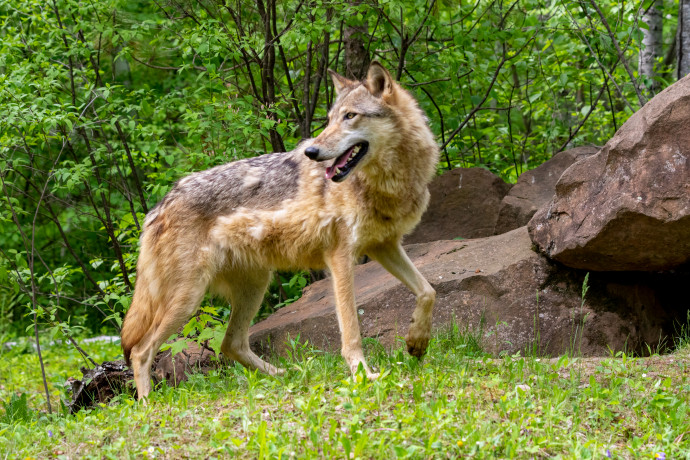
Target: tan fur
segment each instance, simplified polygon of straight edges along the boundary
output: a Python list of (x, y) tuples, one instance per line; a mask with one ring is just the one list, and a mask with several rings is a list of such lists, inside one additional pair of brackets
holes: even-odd
[[(417, 295), (417, 304), (406, 340), (411, 354), (421, 357), (428, 345), (435, 291), (410, 262), (399, 242), (419, 221), (429, 201), (428, 185), (438, 163), (438, 147), (422, 113), (411, 95), (401, 88), (379, 64), (373, 63), (364, 82), (354, 82), (332, 73), (338, 97), (329, 115), (330, 123), (318, 137), (305, 142), (292, 152), (244, 160), (192, 175), (182, 180), (147, 217), (141, 243), (135, 294), (121, 332), (124, 353), (134, 370), (139, 399), (150, 392), (150, 368), (155, 352), (193, 315), (207, 290), (230, 300), (232, 313), (221, 351), (244, 365), (272, 374), (283, 372), (256, 356), (249, 348), (248, 327), (260, 305), (273, 269), (328, 268), (332, 274), (338, 319), (342, 337), (342, 353), (353, 373), (361, 364), (369, 377), (375, 377), (364, 360), (354, 295), (354, 261), (364, 253), (378, 261)], [(370, 149), (342, 182), (337, 183), (325, 178), (326, 168), (355, 143), (367, 141)], [(305, 156), (305, 149), (319, 150), (315, 162)], [(348, 120), (347, 113), (358, 115)]]

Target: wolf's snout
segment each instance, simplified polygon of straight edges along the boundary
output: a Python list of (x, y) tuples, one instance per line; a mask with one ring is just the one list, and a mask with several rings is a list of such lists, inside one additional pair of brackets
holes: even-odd
[(312, 160), (316, 160), (320, 152), (318, 148), (313, 146), (312, 146), (305, 148), (305, 152), (306, 156)]

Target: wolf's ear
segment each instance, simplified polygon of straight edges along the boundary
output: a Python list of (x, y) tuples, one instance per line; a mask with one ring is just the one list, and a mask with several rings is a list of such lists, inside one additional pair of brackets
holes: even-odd
[(332, 79), (334, 86), (336, 94), (337, 96), (341, 93), (343, 89), (349, 86), (351, 86), (356, 83), (340, 75), (331, 69), (327, 69)]
[(367, 87), (373, 96), (378, 97), (391, 93), (393, 89), (393, 80), (390, 74), (381, 64), (374, 60), (370, 65), (365, 83)]

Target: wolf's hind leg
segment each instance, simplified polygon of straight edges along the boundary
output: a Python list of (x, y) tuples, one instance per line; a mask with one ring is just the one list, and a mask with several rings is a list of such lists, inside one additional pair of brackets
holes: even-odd
[(183, 284), (171, 298), (168, 305), (160, 306), (157, 310), (150, 327), (143, 337), (141, 341), (132, 348), (131, 359), (136, 387), (139, 401), (147, 397), (151, 389), (151, 379), (150, 375), (152, 362), (158, 350), (169, 337), (176, 333), (179, 328), (186, 323), (196, 310), (203, 297), (205, 288), (193, 287), (186, 290)]
[(406, 337), (406, 343), (410, 354), (417, 357), (423, 356), (428, 346), (431, 332), (432, 316), (436, 293), (434, 289), (413, 264), (399, 243), (390, 243), (392, 244), (378, 246), (367, 251), (369, 256), (380, 263), (385, 269), (401, 281), (414, 293), (417, 299), (416, 306), (412, 316), (411, 324)]
[(244, 366), (253, 369), (257, 369), (264, 373), (271, 375), (283, 374), (284, 369), (278, 368), (266, 362), (252, 352), (249, 346), (248, 330), (252, 319), (256, 316), (270, 280), (271, 272), (267, 270), (253, 270), (255, 271), (235, 272), (224, 275), (224, 280), (222, 280), (224, 295), (229, 298), (232, 310), (230, 320), (221, 346), (221, 350), (225, 356), (240, 363)]

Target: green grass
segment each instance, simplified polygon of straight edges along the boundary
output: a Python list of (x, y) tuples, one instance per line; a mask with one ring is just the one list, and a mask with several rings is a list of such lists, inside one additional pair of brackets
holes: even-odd
[[(178, 388), (159, 386), (146, 406), (123, 394), (108, 404), (73, 415), (46, 415), (39, 368), (35, 353), (4, 352), (0, 358), (0, 438), (0, 458), (34, 457), (153, 458), (432, 458), (606, 458), (607, 449), (612, 458), (653, 458), (662, 451), (668, 459), (690, 457), (690, 380), (687, 345), (672, 355), (634, 358), (623, 355), (602, 359), (513, 357), (493, 358), (481, 352), (475, 337), (457, 332), (437, 335), (423, 361), (409, 357), (402, 348), (387, 354), (376, 341), (366, 340), (368, 360), (382, 372), (382, 377), (372, 383), (359, 375), (351, 378), (341, 357), (294, 344), (292, 357), (280, 363), (289, 369), (286, 375), (276, 379), (234, 366), (204, 376), (196, 374)], [(62, 393), (62, 384), (68, 376), (79, 376), (78, 367), (85, 364), (70, 347), (54, 347), (44, 350), (54, 402)], [(19, 393), (27, 393), (30, 414), (7, 423), (3, 409)], [(87, 350), (98, 360), (113, 359), (120, 353), (116, 345), (90, 345)]]

